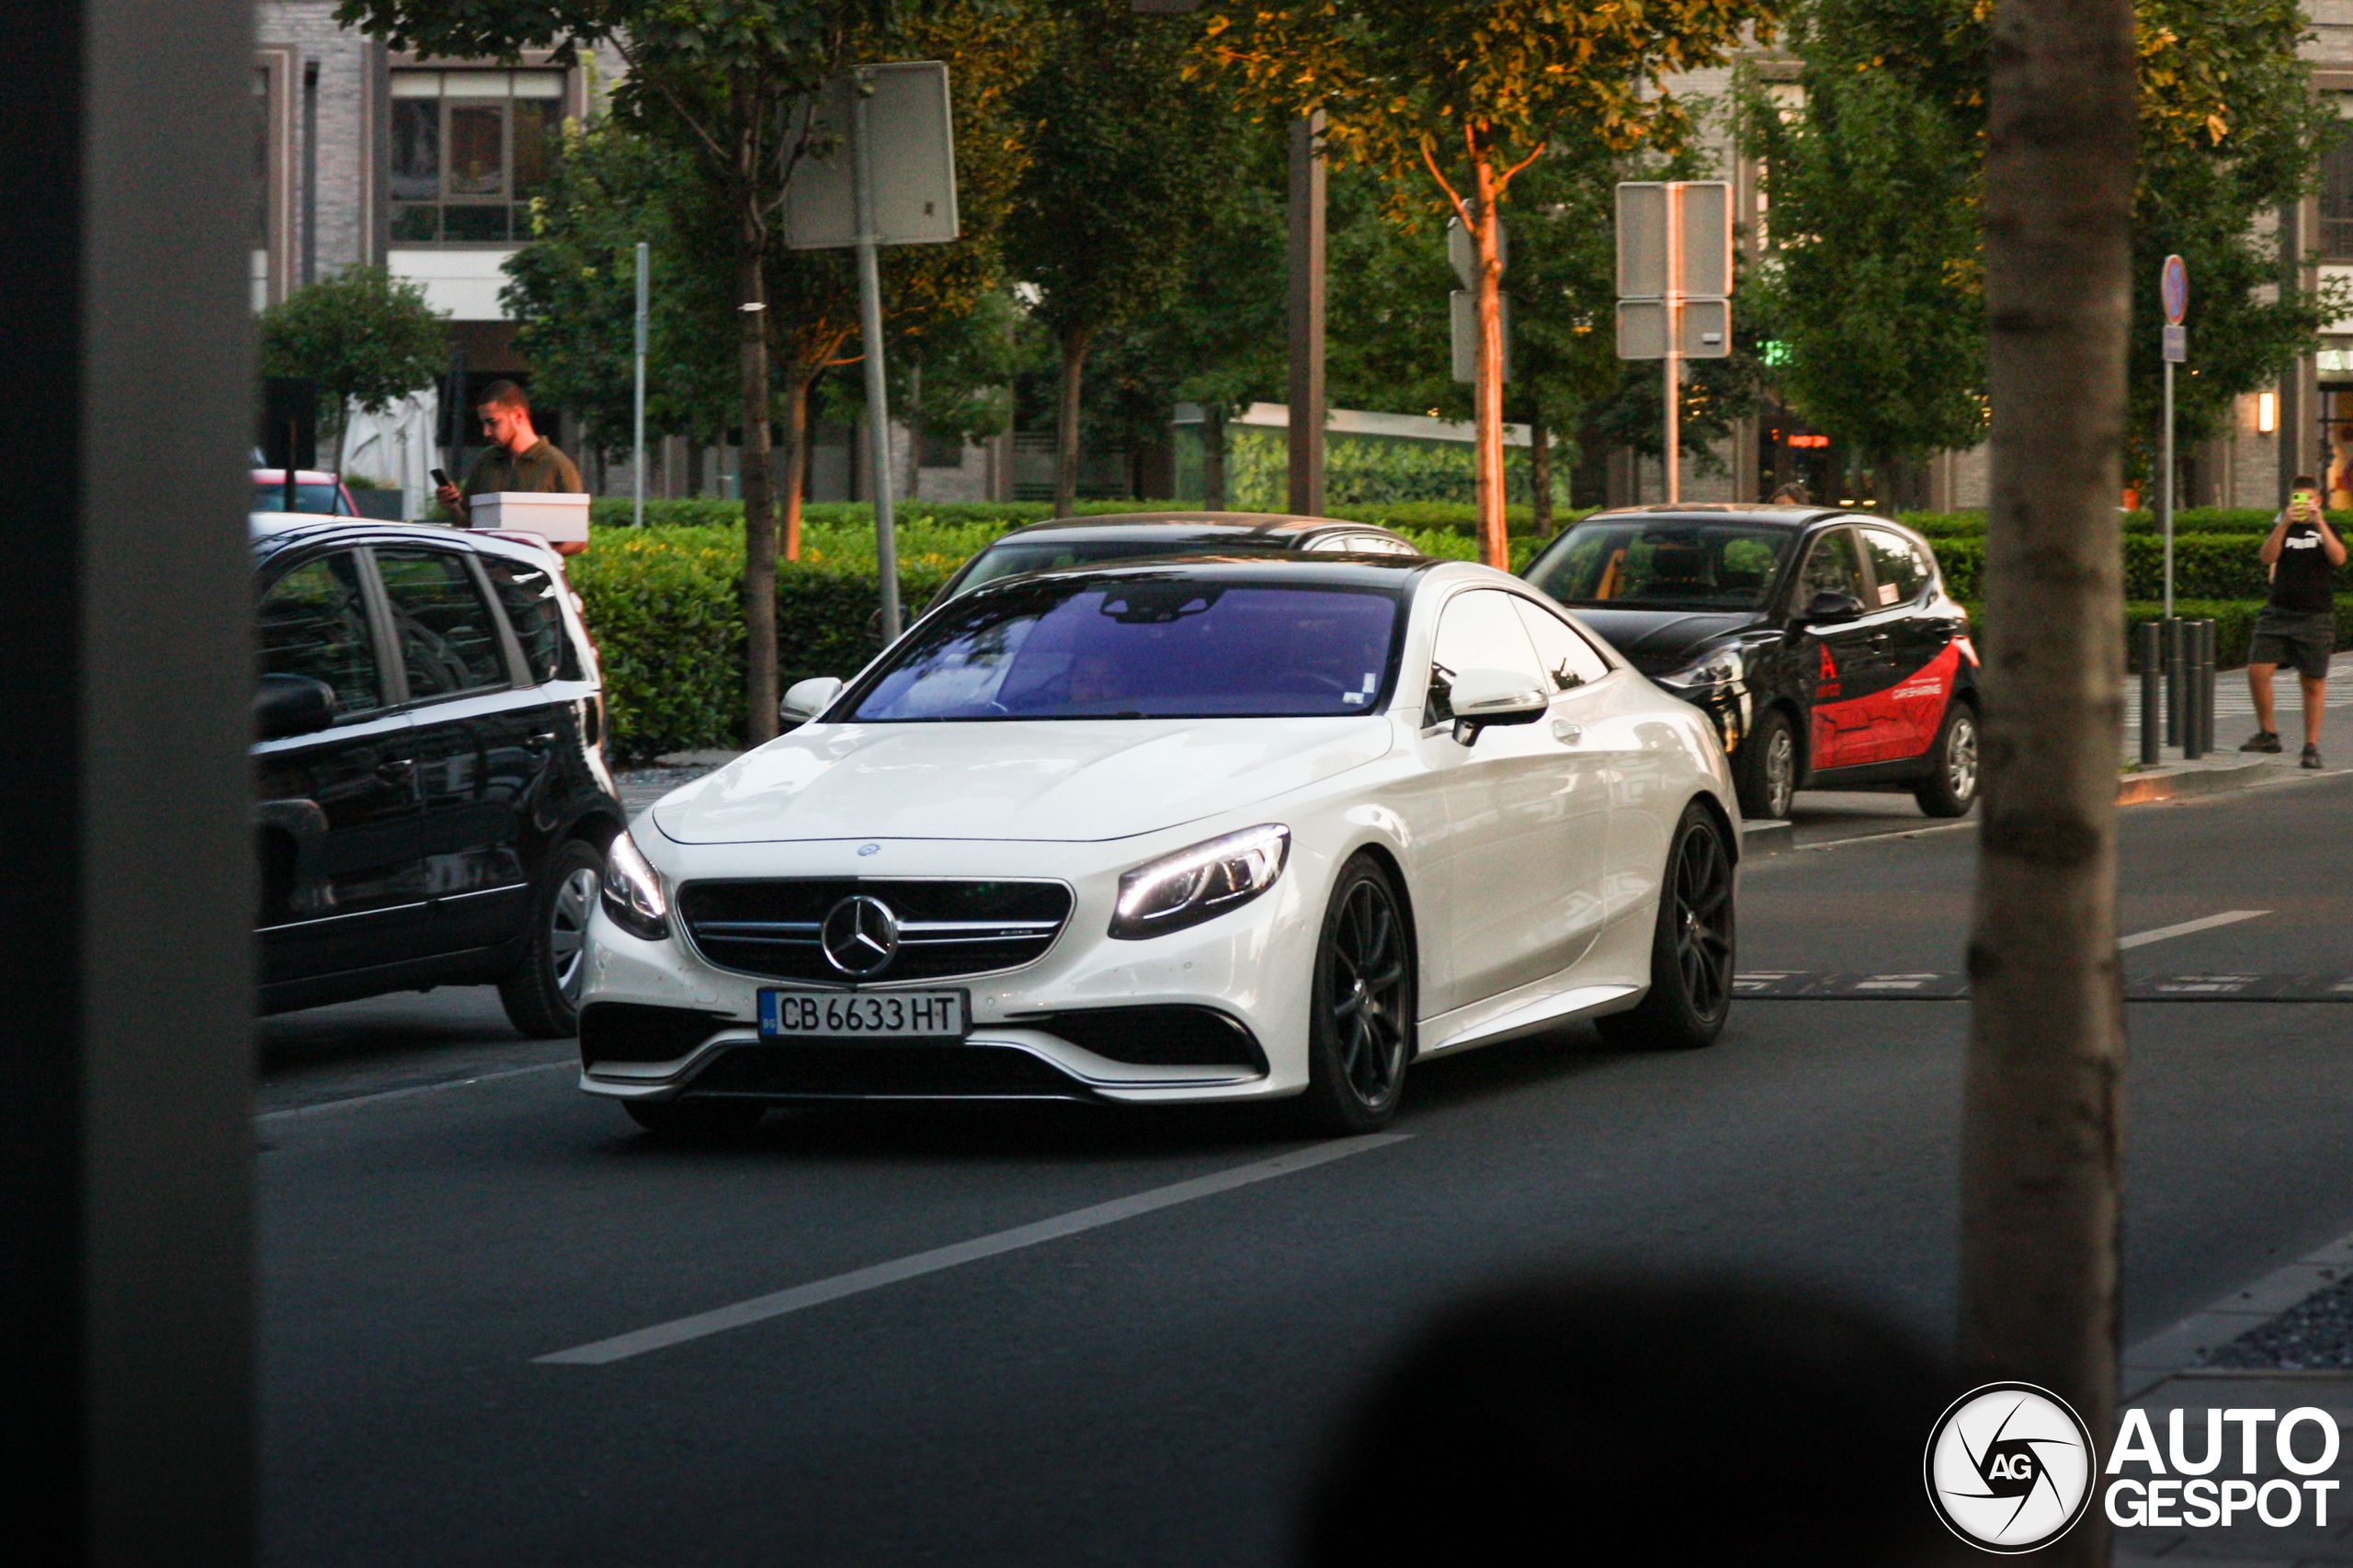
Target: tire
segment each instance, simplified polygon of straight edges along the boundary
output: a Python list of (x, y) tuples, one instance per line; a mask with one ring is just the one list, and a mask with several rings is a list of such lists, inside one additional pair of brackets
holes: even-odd
[(1665, 863), (1652, 952), (1650, 990), (1636, 1008), (1596, 1019), (1599, 1031), (1611, 1044), (1643, 1050), (1678, 1051), (1704, 1048), (1717, 1038), (1728, 1016), (1735, 956), (1736, 920), (1733, 862), (1721, 827), (1706, 808), (1694, 801), (1682, 815)]
[(1946, 819), (1964, 815), (1974, 804), (1981, 777), (1978, 718), (1972, 704), (1958, 699), (1950, 701), (1936, 740), (1927, 754), (1931, 771), (1915, 786), (1915, 797), (1926, 815)]
[(719, 1140), (748, 1134), (764, 1118), (768, 1107), (760, 1101), (717, 1098), (677, 1101), (626, 1101), (623, 1108), (630, 1118), (649, 1133), (679, 1141)]
[(1734, 781), (1743, 815), (1753, 820), (1781, 820), (1789, 815), (1798, 779), (1797, 739), (1786, 710), (1775, 708), (1767, 710), (1733, 756)]
[(1412, 931), (1395, 887), (1377, 858), (1360, 854), (1344, 865), (1324, 918), (1315, 954), (1310, 1022), (1310, 1083), (1293, 1108), (1309, 1130), (1336, 1136), (1373, 1131), (1390, 1123), (1400, 1103), (1406, 1066), (1413, 1055), (1416, 971)]
[(529, 1038), (567, 1039), (577, 1033), (579, 1001), (585, 975), (587, 925), (596, 908), (605, 857), (596, 846), (579, 840), (569, 840), (554, 848), (531, 897), (529, 941), (523, 958), (499, 983), (500, 997), (513, 1027)]

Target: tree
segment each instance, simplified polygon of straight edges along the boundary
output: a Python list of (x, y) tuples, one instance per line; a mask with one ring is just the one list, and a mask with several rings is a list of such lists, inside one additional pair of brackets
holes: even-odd
[[(2137, 110), (2131, 0), (1999, 0), (1992, 20), (1984, 166), (1984, 253), (1992, 461), (1985, 563), (1984, 815), (1968, 962), (1973, 1003), (1962, 1100), (1959, 1354), (1972, 1375), (2030, 1381), (2064, 1397), (2097, 1433), (2114, 1429), (2119, 1314), (2123, 1013), (2115, 928), (2115, 801), (2122, 667), (2120, 538), (2115, 506), (2126, 416), (2125, 378)], [(2109, 1560), (2106, 1517), (2097, 1508), (2048, 1557), (2089, 1566)]]
[[(1805, 65), (1805, 107), (1794, 111), (1750, 89), (1742, 120), (1770, 171), (1773, 255), (1759, 294), (1774, 333), (1790, 347), (1780, 386), (1817, 425), (1880, 458), (1971, 444), (1982, 426), (1985, 385), (1977, 307), (1982, 293), (1980, 156), (1985, 124), (1988, 21), (1979, 0), (1812, 0), (1792, 26)], [(2188, 441), (2210, 435), (2234, 398), (2278, 376), (2320, 327), (2353, 301), (2299, 288), (2262, 225), (2268, 214), (2307, 194), (2334, 117), (2311, 93), (2295, 46), (2305, 27), (2297, 0), (2242, 0), (2222, 7), (2181, 0), (2141, 0), (2134, 6), (2140, 148), (2134, 199), (2128, 468), (2147, 472), (2160, 394), (2158, 267), (2165, 254), (2182, 254), (2192, 275), (2192, 374), (2177, 382), (2178, 427)]]
[(1721, 64), (1749, 40), (1769, 37), (1781, 0), (1666, 0), (1641, 6), (1597, 6), (1567, 0), (1392, 0), (1343, 7), (1330, 0), (1265, 0), (1219, 10), (1207, 23), (1209, 53), (1233, 73), (1245, 102), (1287, 117), (1324, 112), (1326, 147), (1335, 159), (1366, 165), (1389, 175), (1396, 214), (1450, 210), (1473, 238), (1479, 350), (1474, 396), (1482, 533), (1490, 563), (1508, 562), (1504, 506), (1500, 212), (1514, 180), (1563, 137), (1622, 153), (1680, 128), (1685, 109), (1665, 86), (1670, 75)]
[(259, 319), (260, 363), (264, 375), (314, 378), (335, 432), (335, 472), (341, 473), (349, 408), (378, 414), (408, 393), (432, 385), (447, 363), (448, 348), (442, 314), (431, 310), (419, 285), (392, 278), (384, 267), (356, 266), (301, 288), (262, 312)]
[(1015, 276), (1037, 292), (1030, 316), (1052, 334), (1058, 349), (1056, 510), (1065, 516), (1074, 506), (1085, 377), (1089, 352), (1102, 335), (1167, 304), (1187, 281), (1190, 249), (1205, 227), (1235, 158), (1233, 118), (1203, 85), (1183, 80), (1190, 33), (1175, 19), (1134, 15), (1129, 0), (1071, 0), (1051, 28), (1039, 70), (1017, 96), (1017, 109), (1035, 127), (1031, 161), (1015, 193), (1006, 235), (1006, 257)]

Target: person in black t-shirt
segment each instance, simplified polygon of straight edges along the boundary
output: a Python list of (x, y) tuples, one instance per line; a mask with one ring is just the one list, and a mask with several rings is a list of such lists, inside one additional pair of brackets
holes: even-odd
[(2322, 767), (2319, 742), (2330, 660), (2335, 645), (2335, 573), (2347, 560), (2347, 550), (2326, 519), (2312, 478), (2297, 478), (2288, 505), (2259, 549), (2259, 558), (2271, 571), (2270, 594), (2253, 631), (2247, 673), (2258, 722), (2257, 733), (2239, 747), (2244, 752), (2277, 753), (2282, 749), (2275, 721), (2272, 677), (2279, 664), (2294, 663), (2301, 677), (2306, 734), (2301, 762), (2307, 769)]

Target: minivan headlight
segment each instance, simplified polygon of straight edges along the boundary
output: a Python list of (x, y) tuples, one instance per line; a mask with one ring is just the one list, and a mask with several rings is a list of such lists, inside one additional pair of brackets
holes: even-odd
[(658, 877), (625, 830), (608, 846), (602, 881), (602, 904), (608, 916), (627, 932), (651, 942), (667, 937), (667, 903)]
[(1117, 939), (1142, 939), (1199, 924), (1250, 901), (1275, 883), (1286, 864), (1290, 834), (1287, 825), (1268, 823), (1211, 840), (1133, 869), (1122, 876), (1108, 935)]
[(1686, 667), (1660, 677), (1662, 683), (1683, 687), (1704, 687), (1730, 684), (1741, 680), (1745, 674), (1745, 660), (1737, 648), (1724, 648), (1711, 653)]

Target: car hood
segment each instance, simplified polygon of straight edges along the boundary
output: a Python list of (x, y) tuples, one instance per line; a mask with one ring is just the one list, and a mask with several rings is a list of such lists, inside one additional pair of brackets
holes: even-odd
[(1751, 612), (1608, 609), (1572, 607), (1574, 614), (1646, 675), (1655, 676), (1674, 671), (1696, 658), (1705, 645), (1766, 624), (1764, 617)]
[(858, 837), (1088, 842), (1127, 837), (1246, 806), (1372, 761), (1391, 750), (1392, 732), (1386, 716), (1328, 718), (1028, 722), (810, 725), (769, 744), (656, 803), (652, 818), (664, 836), (686, 844), (747, 843)]

